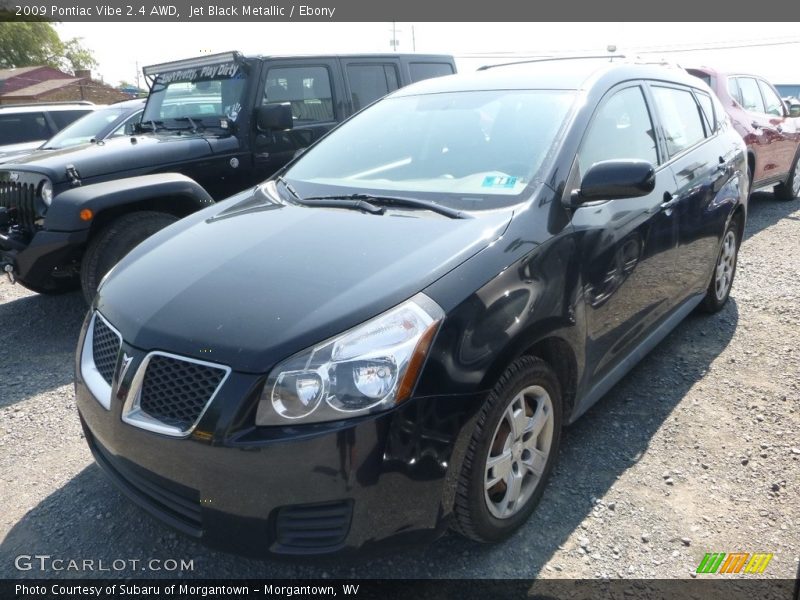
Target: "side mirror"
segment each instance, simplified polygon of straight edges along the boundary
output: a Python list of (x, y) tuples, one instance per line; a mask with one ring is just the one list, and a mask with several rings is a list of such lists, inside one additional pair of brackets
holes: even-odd
[(788, 108), (788, 112), (790, 117), (800, 117), (800, 104), (791, 104)]
[(655, 171), (653, 165), (647, 161), (632, 159), (602, 161), (594, 164), (583, 177), (580, 189), (572, 192), (571, 197), (571, 203), (574, 207), (586, 202), (640, 197), (651, 193), (655, 186)]
[(281, 104), (274, 103), (260, 106), (257, 110), (257, 125), (260, 131), (288, 130), (293, 128), (293, 121), (291, 107), (289, 103)]

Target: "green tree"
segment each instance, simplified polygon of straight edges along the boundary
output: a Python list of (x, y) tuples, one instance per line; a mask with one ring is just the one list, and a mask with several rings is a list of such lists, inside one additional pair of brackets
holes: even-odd
[(45, 65), (72, 72), (78, 69), (90, 69), (98, 65), (90, 51), (82, 45), (80, 37), (62, 41), (51, 24), (44, 22), (0, 22), (0, 68), (6, 68)]
[(0, 68), (6, 68), (45, 65), (57, 68), (61, 68), (61, 61), (63, 45), (56, 31), (49, 23), (41, 22), (0, 22)]

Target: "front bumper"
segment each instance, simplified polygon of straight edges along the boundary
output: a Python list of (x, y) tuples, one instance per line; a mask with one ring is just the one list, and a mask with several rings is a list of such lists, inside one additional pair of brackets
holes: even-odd
[(0, 230), (0, 264), (9, 264), (13, 266), (15, 274), (18, 278), (30, 285), (45, 287), (55, 272), (67, 268), (80, 252), (88, 238), (88, 229), (70, 232), (62, 232), (42, 230), (35, 233), (28, 244), (22, 244), (7, 231)]
[[(479, 397), (444, 397), (411, 400), (387, 413), (353, 420), (296, 427), (256, 427), (251, 424), (254, 411), (241, 408), (255, 405), (263, 379), (256, 375), (233, 372), (190, 437), (179, 439), (147, 431), (121, 421), (122, 399), (112, 393), (110, 410), (103, 408), (83, 381), (79, 367), (76, 376), (76, 401), (88, 442), (98, 463), (127, 496), (163, 522), (211, 546), (240, 554), (259, 556), (271, 554), (322, 555), (336, 552), (373, 551), (380, 547), (424, 543), (437, 538), (448, 525), (455, 485), (454, 477), (459, 472), (472, 416), (479, 405)], [(129, 356), (141, 351), (122, 345)]]

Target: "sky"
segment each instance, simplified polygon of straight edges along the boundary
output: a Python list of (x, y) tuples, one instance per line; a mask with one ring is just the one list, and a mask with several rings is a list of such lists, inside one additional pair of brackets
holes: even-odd
[(70, 22), (56, 25), (62, 40), (78, 36), (100, 62), (94, 73), (115, 86), (121, 79), (135, 84), (138, 64), (141, 85), (146, 85), (140, 71), (142, 66), (210, 53), (237, 50), (246, 54), (290, 54), (376, 52), (392, 52), (393, 25), (400, 52), (442, 53), (455, 55), (459, 71), (473, 70), (482, 65), (523, 57), (571, 53), (604, 54), (612, 44), (618, 53), (678, 63), (683, 66), (710, 66), (726, 72), (746, 72), (762, 75), (775, 84), (800, 82), (800, 26), (796, 23), (407, 23), (376, 22), (366, 23), (93, 23)]

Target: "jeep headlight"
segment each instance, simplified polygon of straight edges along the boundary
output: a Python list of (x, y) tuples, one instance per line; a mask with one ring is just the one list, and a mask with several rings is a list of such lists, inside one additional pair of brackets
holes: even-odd
[(400, 305), (354, 328), (291, 357), (279, 364), (270, 372), (260, 399), (256, 416), (256, 425), (280, 425), (338, 420), (386, 410), (410, 397), (438, 328), (444, 316), (442, 309), (424, 294), (419, 294)]
[(53, 198), (53, 185), (49, 179), (45, 179), (41, 184), (39, 193), (41, 198), (45, 205), (49, 207), (51, 205)]

